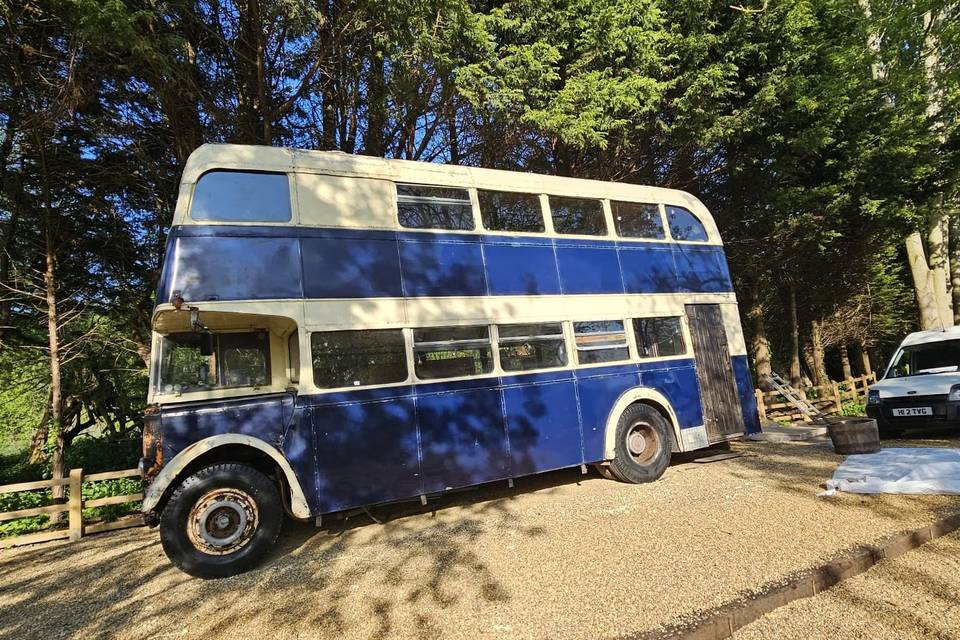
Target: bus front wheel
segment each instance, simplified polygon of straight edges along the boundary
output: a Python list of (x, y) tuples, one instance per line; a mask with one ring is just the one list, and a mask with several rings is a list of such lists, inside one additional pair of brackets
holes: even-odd
[(608, 468), (615, 476), (623, 481), (633, 483), (645, 483), (654, 481), (661, 477), (669, 463), (671, 454), (670, 424), (654, 407), (642, 403), (628, 406), (617, 423), (615, 451), (615, 456)]
[(253, 568), (271, 548), (279, 535), (283, 517), (281, 498), (276, 486), (267, 476), (250, 466), (234, 463), (222, 463), (203, 468), (187, 478), (175, 491), (163, 509), (160, 522), (160, 538), (164, 551), (174, 565), (188, 574), (202, 578), (220, 578), (235, 575)]

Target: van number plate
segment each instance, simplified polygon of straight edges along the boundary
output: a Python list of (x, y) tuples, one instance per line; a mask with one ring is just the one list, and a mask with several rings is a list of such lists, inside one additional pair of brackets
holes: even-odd
[(932, 407), (914, 407), (912, 408), (894, 408), (892, 411), (894, 416), (900, 417), (923, 416), (933, 415)]

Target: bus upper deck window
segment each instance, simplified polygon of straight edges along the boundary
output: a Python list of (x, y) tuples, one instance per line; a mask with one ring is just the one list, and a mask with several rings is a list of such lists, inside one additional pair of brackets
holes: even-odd
[(479, 375), (491, 372), (493, 368), (493, 361), (489, 330), (486, 325), (474, 326), (441, 327), (417, 329), (413, 331), (415, 370), (417, 377), (421, 379), (447, 378)]
[(236, 222), (287, 222), (291, 220), (291, 209), (288, 177), (283, 173), (249, 172), (217, 170), (202, 174), (196, 186), (191, 207), (192, 220), (203, 221)]
[(629, 350), (623, 321), (616, 320), (612, 321), (599, 321), (573, 322), (578, 363), (585, 364), (625, 360), (629, 359)]
[(397, 184), (398, 209), (399, 221), (403, 227), (418, 229), (461, 230), (474, 230), (473, 213), (469, 193), (466, 189), (402, 184)]
[(680, 318), (676, 317), (666, 317), (664, 318), (648, 318), (634, 319), (633, 324), (640, 358), (654, 358), (681, 355), (686, 352)]
[(405, 344), (402, 330), (396, 329), (360, 330), (317, 332), (311, 334), (312, 363), (314, 375), (314, 384), (321, 388), (354, 387), (402, 382), (408, 378)]
[(668, 222), (673, 240), (706, 242), (708, 239), (708, 235), (703, 225), (697, 217), (691, 212), (683, 207), (671, 206), (667, 206), (666, 209)]
[(649, 204), (611, 201), (611, 205), (614, 223), (618, 235), (622, 237), (656, 239), (665, 239), (665, 234), (658, 204)]
[(478, 195), (483, 225), (486, 229), (496, 231), (542, 233), (545, 229), (539, 196), (531, 194), (479, 190)]
[(603, 211), (602, 204), (599, 200), (565, 197), (549, 196), (550, 208), (555, 231), (560, 234), (581, 235), (606, 235), (607, 231)]

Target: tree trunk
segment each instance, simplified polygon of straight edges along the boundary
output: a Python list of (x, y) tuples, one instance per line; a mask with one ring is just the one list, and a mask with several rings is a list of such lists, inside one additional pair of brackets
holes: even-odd
[[(65, 477), (64, 458), (63, 394), (59, 331), (59, 320), (57, 308), (56, 285), (56, 261), (49, 208), (51, 204), (47, 199), (45, 239), (46, 243), (46, 266), (44, 277), (47, 317), (50, 372), (50, 415), (49, 423), (53, 426), (55, 437), (55, 446), (52, 463), (52, 477), (56, 479)], [(65, 487), (61, 485), (52, 488), (53, 504), (62, 504), (65, 499)], [(59, 522), (63, 514), (53, 514), (50, 522)]]
[(917, 231), (906, 237), (905, 244), (913, 282), (920, 313), (921, 326), (923, 330), (941, 328), (941, 318), (937, 303), (937, 296), (934, 290), (934, 282), (925, 255), (921, 234)]
[(873, 373), (871, 360), (868, 348), (862, 343), (858, 345), (861, 364), (861, 375), (869, 375)]
[(371, 48), (367, 81), (367, 126), (364, 138), (364, 153), (371, 156), (384, 157), (386, 150), (386, 139), (387, 112), (384, 62), (382, 52), (377, 50), (371, 33), (370, 42)]
[(949, 259), (949, 222), (946, 208), (941, 205), (939, 209), (930, 223), (928, 231), (929, 263), (929, 270), (928, 275), (936, 302), (939, 319), (939, 326), (944, 327), (953, 326), (953, 314), (952, 301), (949, 291), (950, 278)]
[(960, 211), (955, 210), (949, 215), (950, 221), (950, 238), (953, 248), (951, 252), (950, 262), (951, 280), (951, 288), (954, 316), (954, 325), (960, 326)]
[(844, 344), (839, 345), (839, 350), (843, 375), (843, 380), (848, 380), (853, 378), (853, 374), (849, 355), (848, 346)]
[(828, 382), (824, 364), (824, 348), (822, 339), (821, 324), (818, 320), (811, 321), (811, 355), (813, 363), (813, 369), (811, 373), (815, 385), (819, 386)]
[(797, 312), (796, 289), (792, 284), (789, 289), (789, 304), (791, 328), (791, 340), (790, 371), (789, 373), (791, 385), (798, 388), (802, 386), (801, 375), (800, 349), (799, 338), (799, 330)]
[(772, 374), (772, 360), (769, 340), (766, 331), (762, 308), (758, 300), (758, 292), (755, 285), (752, 289), (751, 304), (747, 314), (752, 323), (751, 349), (754, 357), (755, 373), (760, 387), (769, 386), (768, 379)]

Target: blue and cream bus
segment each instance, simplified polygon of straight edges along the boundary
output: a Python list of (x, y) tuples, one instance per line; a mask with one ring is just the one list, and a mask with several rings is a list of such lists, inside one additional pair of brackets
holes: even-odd
[(596, 466), (606, 476), (633, 483), (656, 481), (674, 453), (693, 450), (759, 429), (744, 341), (721, 239), (709, 211), (695, 197), (676, 190), (475, 168), (265, 147), (206, 145), (195, 151), (185, 166), (153, 315), (152, 368), (141, 465), (147, 484), (143, 508), (149, 522), (159, 523), (163, 547), (175, 565), (196, 576), (232, 575), (256, 564), (278, 537), (284, 514), (302, 520), (391, 502), (427, 498), (455, 489), (562, 468)]

